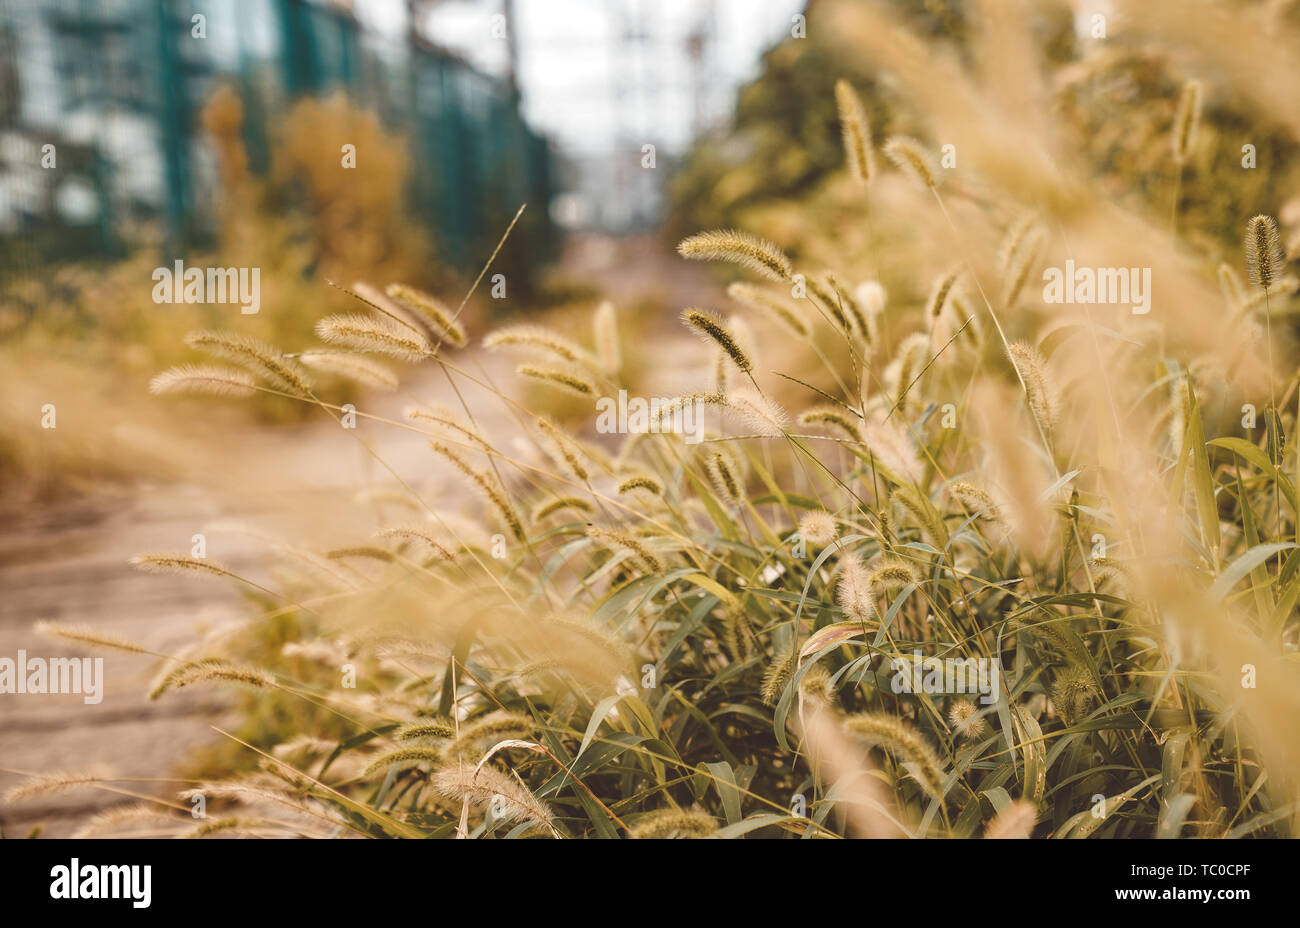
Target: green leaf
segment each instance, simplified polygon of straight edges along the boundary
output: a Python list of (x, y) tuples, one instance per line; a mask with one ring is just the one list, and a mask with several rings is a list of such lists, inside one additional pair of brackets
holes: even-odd
[(1249, 573), (1252, 569), (1261, 564), (1279, 551), (1300, 547), (1294, 543), (1271, 543), (1254, 546), (1227, 566), (1211, 586), (1207, 594), (1213, 602), (1221, 601), (1235, 585)]
[(603, 700), (595, 706), (585, 731), (583, 739), (576, 757), (580, 758), (588, 747), (608, 712), (623, 698), (617, 694)]
[(1265, 452), (1250, 442), (1236, 437), (1228, 437), (1209, 441), (1209, 445), (1221, 447), (1232, 451), (1250, 462), (1264, 475), (1274, 479), (1294, 511), (1300, 513), (1300, 503), (1297, 499), (1296, 489), (1289, 479), (1278, 469), (1273, 466)]
[(719, 792), (725, 817), (728, 824), (735, 824), (741, 820), (741, 796), (731, 764), (723, 761), (702, 764), (712, 777), (713, 781)]
[(1023, 797), (1036, 805), (1040, 803), (1045, 790), (1047, 769), (1046, 750), (1039, 724), (1032, 716), (1020, 714), (1017, 710), (1014, 714), (1024, 729), (1024, 736), (1021, 744), (1025, 769)]
[(1221, 447), (1232, 451), (1252, 464), (1262, 473), (1267, 474), (1272, 472), (1273, 468), (1265, 452), (1249, 441), (1238, 437), (1227, 437), (1211, 440), (1208, 444), (1212, 446)]
[(1200, 518), (1203, 541), (1210, 552), (1216, 571), (1219, 566), (1221, 538), (1214, 484), (1204, 440), (1199, 407), (1189, 380), (1187, 386), (1190, 404), (1187, 445), (1192, 451), (1193, 483)]

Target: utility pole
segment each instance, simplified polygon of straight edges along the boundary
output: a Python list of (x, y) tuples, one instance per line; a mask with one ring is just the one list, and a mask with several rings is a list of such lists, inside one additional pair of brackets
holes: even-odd
[(512, 103), (517, 105), (520, 95), (518, 81), (518, 43), (516, 35), (517, 21), (515, 14), (515, 0), (502, 0), (502, 12), (505, 22), (505, 35), (507, 50), (507, 58), (505, 79), (508, 87)]
[(692, 129), (697, 137), (706, 130), (711, 117), (712, 90), (714, 81), (713, 68), (714, 46), (716, 38), (716, 10), (714, 0), (700, 0), (700, 16), (685, 41), (685, 49), (691, 65)]

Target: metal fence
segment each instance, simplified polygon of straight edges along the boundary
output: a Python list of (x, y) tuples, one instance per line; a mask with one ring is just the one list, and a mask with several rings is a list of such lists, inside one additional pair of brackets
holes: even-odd
[[(0, 0), (0, 244), (7, 245), (0, 261), (30, 266), (69, 257), (119, 254), (142, 224), (159, 228), (169, 252), (202, 243), (214, 231), (204, 204), (212, 159), (198, 122), (201, 106), (219, 82), (235, 85), (243, 103), (245, 138), (253, 170), (266, 168), (269, 131), (299, 97), (341, 90), (410, 141), (412, 166), (407, 199), (413, 216), (428, 226), (449, 262), (461, 262), (502, 230), (488, 222), (528, 201), (532, 220), (520, 233), (536, 241), (517, 243), (539, 257), (552, 253), (555, 240), (547, 209), (556, 177), (551, 148), (523, 122), (512, 90), (416, 36), (368, 30), (346, 6), (295, 0), (206, 0), (201, 4), (176, 0)], [(47, 144), (57, 149), (58, 171), (41, 166)], [(195, 42), (196, 8), (202, 11), (204, 40)]]

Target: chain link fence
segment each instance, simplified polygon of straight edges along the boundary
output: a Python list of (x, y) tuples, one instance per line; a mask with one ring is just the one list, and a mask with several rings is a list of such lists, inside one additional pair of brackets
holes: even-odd
[(547, 214), (556, 172), (550, 144), (524, 124), (513, 90), (414, 34), (381, 32), (360, 21), (347, 4), (329, 5), (298, 0), (208, 0), (200, 6), (177, 0), (0, 0), (0, 270), (31, 269), (64, 259), (120, 256), (148, 231), (168, 255), (204, 245), (214, 233), (211, 204), (218, 194), (213, 156), (198, 119), (204, 103), (221, 83), (235, 87), (242, 103), (244, 141), (253, 171), (266, 171), (274, 128), (298, 99), (343, 91), (354, 103), (378, 114), (386, 130), (399, 132), (411, 146), (407, 201), (412, 216), (429, 229), (448, 263), (460, 264), (484, 252), (520, 203), (528, 202), (530, 222), (521, 226), (516, 247), (539, 260), (554, 255), (557, 240)]

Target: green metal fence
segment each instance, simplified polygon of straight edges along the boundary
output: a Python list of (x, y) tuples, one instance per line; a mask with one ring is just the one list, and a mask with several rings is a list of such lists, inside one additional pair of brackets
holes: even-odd
[[(253, 170), (266, 168), (269, 130), (298, 98), (341, 90), (409, 140), (413, 168), (408, 196), (412, 214), (430, 228), (444, 255), (455, 264), (472, 259), (501, 229), (488, 227), (490, 217), (507, 216), (527, 200), (531, 221), (519, 230), (528, 254), (543, 258), (553, 255), (555, 238), (547, 210), (555, 175), (550, 145), (525, 124), (510, 88), (414, 36), (371, 33), (347, 10), (305, 0), (206, 0), (201, 5), (179, 0), (0, 0), (0, 137), (25, 143), (0, 145), (0, 240), (8, 240), (10, 260), (20, 239), (34, 252), (18, 258), (21, 264), (120, 251), (141, 220), (160, 227), (169, 253), (204, 242), (213, 231), (200, 191), (206, 143), (197, 123), (201, 106), (218, 83), (233, 83), (242, 98), (246, 141)], [(40, 173), (29, 163), (47, 142), (76, 157), (76, 170)], [(194, 40), (196, 6), (203, 11), (206, 39)], [(78, 197), (66, 195), (73, 178), (89, 192)], [(84, 200), (79, 212), (65, 207)]]

